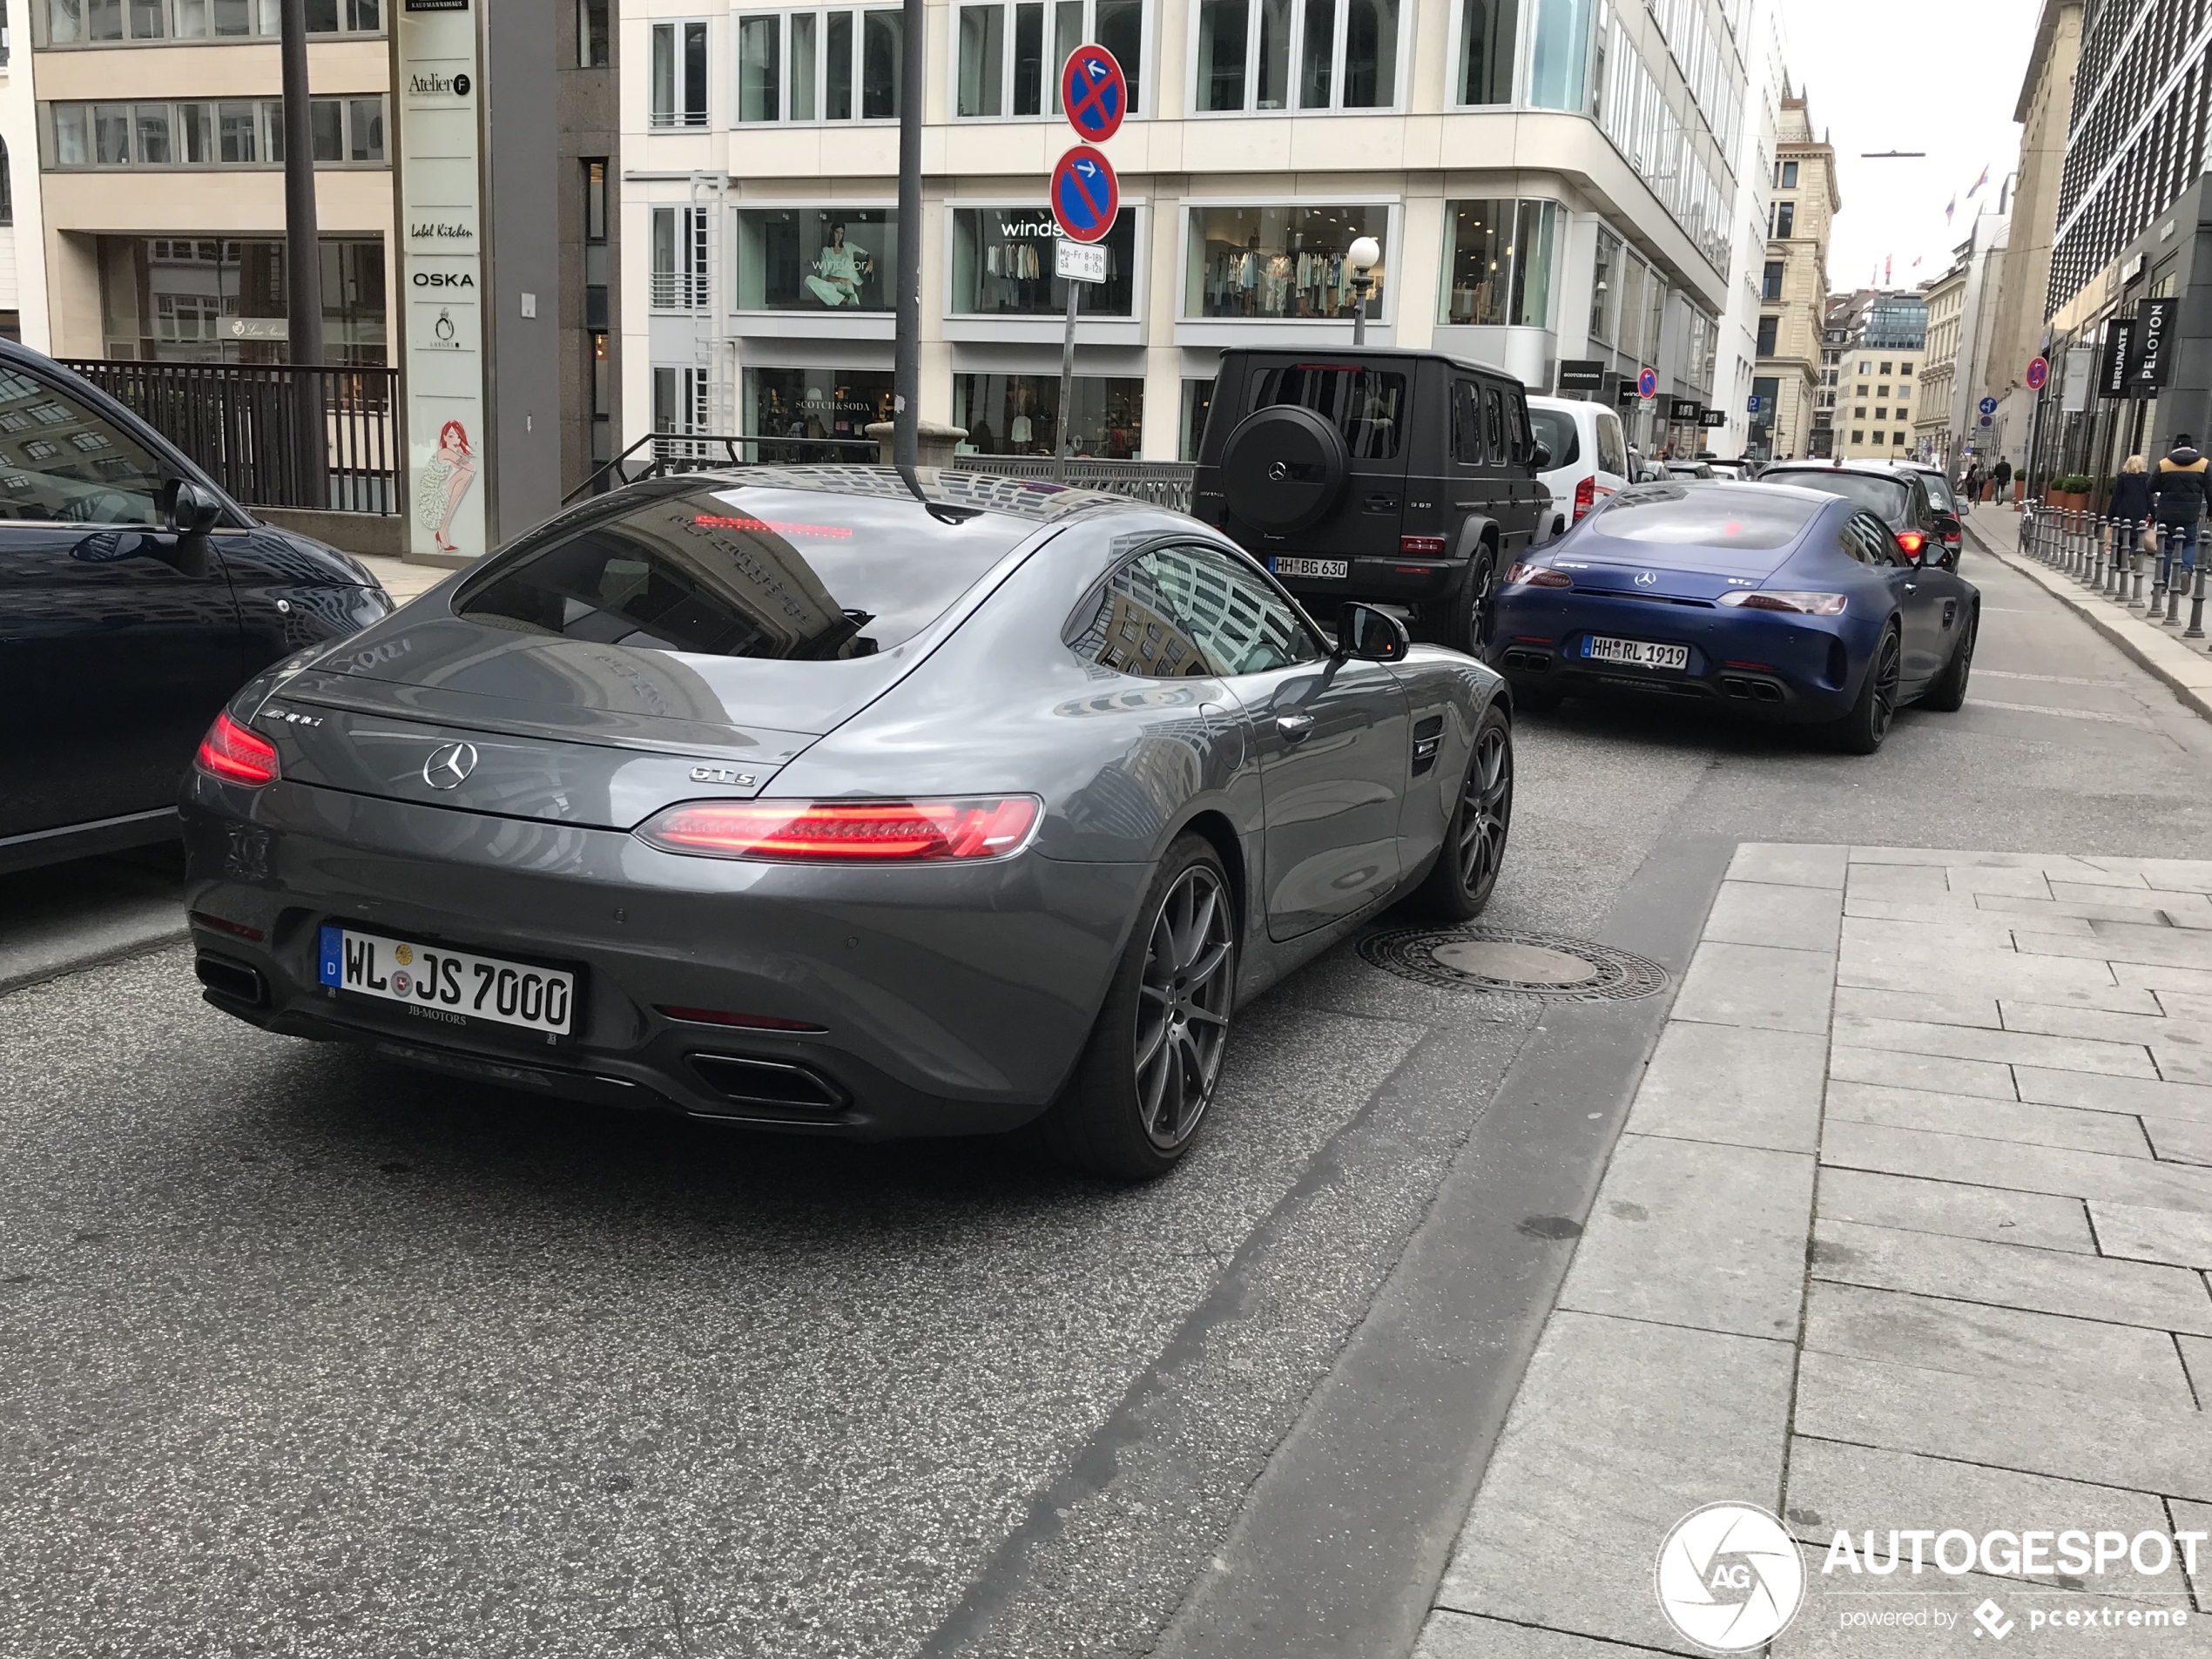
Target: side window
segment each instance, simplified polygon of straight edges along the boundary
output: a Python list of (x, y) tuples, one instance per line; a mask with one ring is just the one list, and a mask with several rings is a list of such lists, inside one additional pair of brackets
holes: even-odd
[(1864, 562), (1878, 568), (1887, 568), (1898, 563), (1896, 544), (1888, 528), (1866, 514), (1854, 516), (1852, 523), (1857, 529), (1864, 551), (1861, 556)]
[(1496, 387), (1487, 387), (1483, 390), (1485, 437), (1488, 455), (1493, 465), (1504, 464), (1508, 454), (1506, 424), (1507, 417), (1503, 394)]
[(1152, 678), (1207, 677), (1213, 671), (1180, 619), (1174, 599), (1158, 585), (1152, 559), (1148, 556), (1123, 563), (1071, 617), (1063, 632), (1064, 641), (1082, 660), (1128, 675)]
[(1260, 671), (1320, 658), (1326, 654), (1293, 603), (1271, 579), (1245, 559), (1203, 544), (1183, 544), (1152, 550), (1135, 562), (1143, 579), (1166, 600), (1175, 617), (1215, 673), (1228, 676)]
[(71, 395), (13, 370), (0, 370), (0, 515), (17, 520), (57, 520), (81, 523), (152, 525), (162, 522), (158, 504), (165, 471), (135, 437)]
[(1622, 430), (1616, 417), (1609, 412), (1602, 412), (1596, 417), (1599, 465), (1607, 471), (1626, 476), (1628, 470), (1628, 462)]
[(1452, 443), (1453, 462), (1460, 464), (1479, 466), (1484, 463), (1485, 455), (1480, 429), (1479, 392), (1474, 381), (1456, 379), (1452, 382)]
[(1516, 466), (1527, 464), (1533, 454), (1534, 446), (1527, 408), (1524, 396), (1517, 388), (1507, 393), (1507, 417), (1511, 442), (1511, 460)]

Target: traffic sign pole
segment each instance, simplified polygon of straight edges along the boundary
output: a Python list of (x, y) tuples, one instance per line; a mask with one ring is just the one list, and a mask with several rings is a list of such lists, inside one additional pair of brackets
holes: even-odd
[(1072, 390), (1075, 348), (1079, 299), (1083, 284), (1070, 278), (1066, 280), (1067, 293), (1062, 357), (1061, 368), (1055, 475), (1060, 482), (1065, 482), (1069, 459), (1072, 452)]
[[(1067, 152), (1054, 168), (1049, 185), (1049, 205), (1058, 229), (1068, 241), (1083, 246), (1100, 242), (1111, 232), (1120, 211), (1118, 182), (1111, 165), (1089, 144), (1105, 141), (1118, 130), (1129, 103), (1126, 78), (1115, 57), (1103, 46), (1079, 45), (1064, 62), (1061, 78), (1062, 111), (1079, 136), (1089, 141)], [(1076, 275), (1072, 260), (1062, 257), (1055, 246), (1055, 273), (1067, 287), (1055, 449), (1055, 478), (1064, 483), (1073, 448), (1073, 372), (1080, 293), (1087, 278)]]

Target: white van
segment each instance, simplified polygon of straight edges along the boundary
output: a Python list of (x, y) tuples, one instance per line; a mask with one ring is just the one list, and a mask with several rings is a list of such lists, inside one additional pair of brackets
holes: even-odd
[(1530, 421), (1537, 439), (1550, 449), (1550, 465), (1538, 478), (1552, 497), (1553, 511), (1548, 523), (1539, 525), (1537, 541), (1548, 540), (1563, 534), (1602, 500), (1630, 482), (1629, 445), (1615, 411), (1593, 401), (1531, 395), (1527, 400)]

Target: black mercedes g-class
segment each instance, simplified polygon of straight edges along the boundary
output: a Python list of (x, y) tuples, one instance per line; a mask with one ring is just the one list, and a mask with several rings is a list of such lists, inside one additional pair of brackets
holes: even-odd
[(1406, 606), (1421, 636), (1477, 655), (1487, 637), (1491, 593), (1501, 575), (1523, 555), (1548, 512), (1549, 496), (1537, 475), (1549, 457), (1531, 430), (1522, 385), (1504, 372), (1424, 351), (1325, 347), (1310, 350), (1233, 348), (1224, 352), (1199, 447), (1191, 510), (1265, 562), (1283, 583), (1323, 616), (1334, 616), (1337, 600)]

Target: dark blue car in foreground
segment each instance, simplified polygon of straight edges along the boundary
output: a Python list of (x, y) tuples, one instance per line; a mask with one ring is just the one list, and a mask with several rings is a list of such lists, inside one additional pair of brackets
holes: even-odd
[(1709, 703), (1777, 721), (1823, 726), (1841, 747), (1863, 754), (1878, 748), (1902, 703), (1953, 711), (1964, 702), (1979, 617), (1979, 591), (1950, 569), (1940, 545), (1916, 529), (1896, 530), (1858, 499), (1785, 485), (1676, 481), (1630, 487), (1509, 570), (1497, 594), (1489, 650), (1523, 706), (1543, 707), (1565, 696), (1621, 692)]

